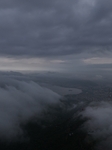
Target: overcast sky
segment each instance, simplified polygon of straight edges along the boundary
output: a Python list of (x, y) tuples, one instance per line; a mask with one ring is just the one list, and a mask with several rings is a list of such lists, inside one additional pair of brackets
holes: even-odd
[(63, 71), (70, 72), (80, 70), (85, 68), (85, 70), (90, 68), (103, 69), (111, 69), (112, 65), (112, 58), (111, 60), (112, 52), (112, 0), (48, 0), (0, 0), (0, 70), (44, 70)]

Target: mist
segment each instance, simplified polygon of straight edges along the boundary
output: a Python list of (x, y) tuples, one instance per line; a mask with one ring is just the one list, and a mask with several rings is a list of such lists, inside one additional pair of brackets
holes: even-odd
[(44, 111), (48, 106), (49, 105), (54, 105), (58, 103), (61, 96), (46, 88), (44, 88), (40, 86), (36, 83), (30, 80), (31, 81), (21, 81), (7, 77), (0, 76), (0, 138), (8, 140), (11, 139), (15, 140), (14, 139), (24, 135), (24, 132), (21, 127), (21, 124), (25, 124), (33, 118), (35, 117), (36, 118), (40, 117), (43, 110)]
[[(85, 150), (83, 149), (90, 150), (90, 148), (96, 150), (112, 150), (111, 138), (112, 140), (112, 120), (111, 118), (112, 114), (111, 89), (111, 85), (107, 82), (103, 82), (98, 75), (98, 80), (89, 80), (73, 78), (67, 77), (62, 74), (51, 72), (27, 74), (24, 74), (16, 72), (0, 72), (0, 147), (3, 149), (8, 142), (10, 144), (6, 146), (6, 149), (10, 147), (14, 147), (15, 142), (15, 149), (31, 149), (39, 148), (42, 150), (46, 148), (56, 149), (67, 148)], [(57, 93), (61, 93), (64, 87), (67, 91), (61, 96)], [(82, 91), (78, 93), (73, 92), (77, 87)], [(59, 88), (56, 93), (52, 91), (55, 87)], [(1, 143), (5, 143), (3, 147)], [(21, 144), (20, 148), (17, 146)]]
[(88, 106), (84, 109), (85, 110), (81, 112), (83, 118), (85, 118), (88, 120), (84, 123), (83, 128), (83, 129), (87, 131), (88, 135), (90, 135), (93, 139), (97, 143), (95, 149), (100, 150), (100, 149), (103, 150), (107, 149), (110, 150), (112, 149), (112, 142), (111, 144), (112, 136), (112, 102), (106, 102), (102, 101), (100, 102), (93, 102)]

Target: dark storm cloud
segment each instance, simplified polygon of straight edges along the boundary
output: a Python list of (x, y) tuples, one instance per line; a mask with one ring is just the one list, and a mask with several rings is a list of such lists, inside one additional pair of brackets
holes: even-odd
[(88, 50), (91, 51), (96, 50), (94, 51), (102, 50), (106, 51), (108, 48), (110, 51), (112, 44), (112, 39), (111, 37), (112, 33), (111, 29), (112, 21), (112, 3), (110, 0), (104, 1), (106, 0), (74, 0), (76, 1), (71, 0), (67, 1), (67, 0), (60, 0), (55, 1), (49, 0), (45, 1), (37, 0), (38, 1), (33, 0), (31, 1), (27, 0), (21, 1), (23, 0), (1, 0), (0, 3), (0, 55), (25, 56), (32, 56), (41, 57), (39, 56), (45, 57), (52, 56), (73, 54)]

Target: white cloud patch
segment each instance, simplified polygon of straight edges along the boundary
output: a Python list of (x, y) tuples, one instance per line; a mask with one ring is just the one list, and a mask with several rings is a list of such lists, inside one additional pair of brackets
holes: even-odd
[(58, 64), (62, 63), (66, 63), (65, 62), (64, 60), (51, 60), (51, 63), (60, 63)]
[(98, 57), (95, 57), (91, 58), (83, 59), (83, 62), (86, 64), (112, 64), (112, 59), (110, 58), (105, 57), (103, 58)]

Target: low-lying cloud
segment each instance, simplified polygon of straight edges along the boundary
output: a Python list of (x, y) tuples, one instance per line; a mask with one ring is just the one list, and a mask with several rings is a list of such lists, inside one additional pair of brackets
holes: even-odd
[(98, 142), (97, 143), (96, 149), (101, 150), (99, 149), (103, 150), (107, 149), (110, 150), (112, 149), (112, 145), (111, 141), (112, 137), (112, 103), (110, 102), (105, 102), (95, 103), (93, 102), (90, 106), (86, 107), (84, 111), (82, 112), (82, 116), (88, 118), (88, 122), (87, 120), (84, 125), (84, 129), (87, 131), (89, 135), (91, 135), (94, 140)]
[(32, 81), (21, 81), (7, 77), (0, 76), (0, 138), (5, 139), (3, 138), (8, 139), (15, 138), (20, 135), (23, 135), (23, 131), (20, 125), (23, 124), (27, 123), (33, 117), (38, 117), (45, 108), (50, 104), (55, 104), (59, 102), (60, 96), (52, 91), (46, 88), (44, 88), (40, 86), (36, 83)]

